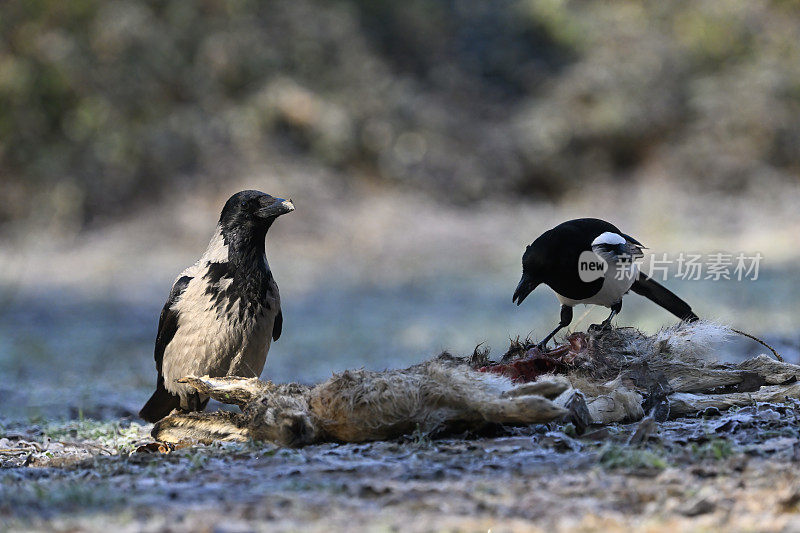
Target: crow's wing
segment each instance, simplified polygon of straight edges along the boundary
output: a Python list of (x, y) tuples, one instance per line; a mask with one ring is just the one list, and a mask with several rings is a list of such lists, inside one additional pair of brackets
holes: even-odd
[(154, 353), (154, 357), (159, 378), (162, 374), (163, 357), (166, 347), (173, 338), (177, 330), (178, 324), (178, 313), (172, 307), (185, 290), (189, 283), (193, 278), (189, 276), (183, 276), (176, 281), (171, 290), (169, 297), (162, 310), (160, 315)]
[(277, 341), (280, 337), (282, 332), (283, 319), (282, 315), (282, 311), (280, 308), (274, 320), (272, 332), (272, 337), (273, 341)]
[(166, 416), (174, 409), (180, 407), (180, 398), (166, 389), (162, 372), (164, 354), (166, 347), (174, 337), (178, 326), (178, 313), (173, 309), (174, 303), (178, 300), (192, 278), (188, 276), (183, 276), (177, 280), (173, 286), (168, 299), (164, 306), (160, 315), (156, 340), (154, 355), (158, 375), (157, 379), (156, 390), (140, 411), (139, 416), (149, 422), (155, 422)]

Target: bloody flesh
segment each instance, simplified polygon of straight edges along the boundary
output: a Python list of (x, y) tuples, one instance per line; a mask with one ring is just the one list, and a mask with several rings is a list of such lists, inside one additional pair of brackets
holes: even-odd
[(508, 377), (515, 383), (521, 383), (533, 381), (539, 376), (544, 374), (563, 373), (573, 366), (576, 358), (587, 351), (589, 344), (587, 334), (578, 332), (568, 336), (565, 344), (560, 345), (552, 350), (544, 352), (535, 346), (528, 348), (520, 358), (507, 363), (500, 363), (479, 367), (478, 371), (498, 374)]

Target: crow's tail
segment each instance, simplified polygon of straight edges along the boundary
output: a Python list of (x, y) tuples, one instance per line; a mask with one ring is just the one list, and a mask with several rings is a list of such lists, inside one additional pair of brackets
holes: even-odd
[(699, 318), (692, 310), (688, 304), (662, 285), (640, 272), (639, 277), (631, 287), (632, 291), (645, 297), (662, 307), (682, 320), (689, 322), (697, 321)]
[(156, 390), (140, 411), (139, 417), (149, 422), (153, 423), (165, 417), (180, 406), (180, 397), (167, 391), (164, 385), (163, 377), (159, 376)]

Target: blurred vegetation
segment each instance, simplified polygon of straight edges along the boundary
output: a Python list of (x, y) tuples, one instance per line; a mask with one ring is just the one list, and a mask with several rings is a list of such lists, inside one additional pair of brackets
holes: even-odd
[(202, 0), (6, 0), (0, 8), (0, 222), (48, 210), (77, 218), (79, 225), (117, 214), (179, 188), (209, 186), (282, 157), (326, 170), (328, 178), (346, 187), (351, 180), (418, 189), (442, 199), (463, 204), (490, 196), (560, 197), (590, 180), (630, 180), (656, 176), (734, 192), (768, 179), (797, 183), (800, 156), (800, 3), (794, 1), (712, 0), (687, 1), (463, 0), (333, 0)]

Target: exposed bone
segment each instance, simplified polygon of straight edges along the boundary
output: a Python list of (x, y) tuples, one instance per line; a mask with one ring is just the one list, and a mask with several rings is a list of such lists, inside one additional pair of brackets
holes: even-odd
[(761, 387), (758, 391), (746, 393), (706, 394), (676, 393), (669, 397), (671, 414), (673, 418), (681, 416), (698, 414), (711, 406), (723, 411), (735, 406), (751, 405), (757, 402), (782, 402), (789, 398), (800, 399), (800, 382), (789, 385), (773, 385)]
[(644, 412), (641, 406), (643, 398), (641, 394), (630, 390), (621, 385), (608, 393), (587, 400), (587, 406), (590, 415), (594, 423), (599, 424), (607, 424), (621, 422), (631, 422), (639, 420), (644, 416)]
[(800, 379), (800, 366), (778, 361), (764, 354), (762, 354), (747, 360), (737, 365), (739, 369), (753, 371), (763, 376), (768, 384), (772, 385), (781, 384)]
[(680, 362), (674, 362), (669, 365), (658, 365), (654, 367), (666, 373), (669, 385), (675, 392), (691, 392), (706, 391), (725, 386), (733, 385), (743, 382), (743, 372), (716, 368), (698, 367)]

